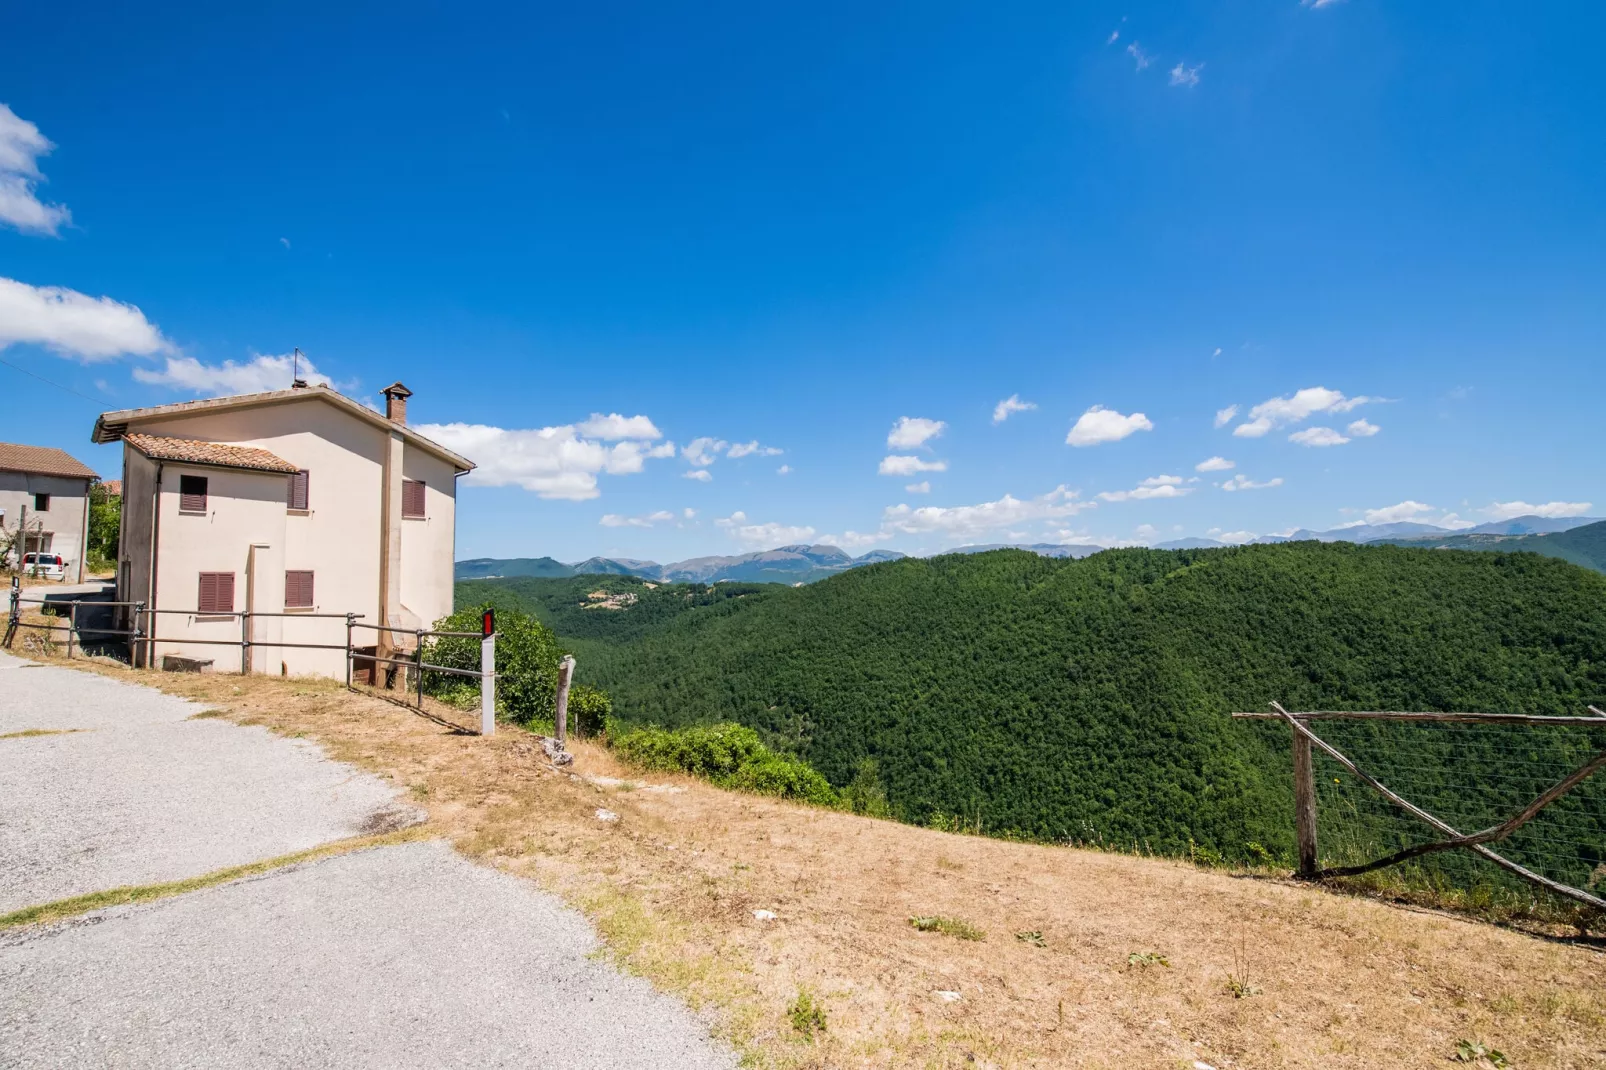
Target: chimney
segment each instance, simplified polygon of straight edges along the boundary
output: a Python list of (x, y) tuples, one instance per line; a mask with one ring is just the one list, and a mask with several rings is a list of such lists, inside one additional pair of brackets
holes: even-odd
[(383, 389), (382, 393), (386, 400), (385, 417), (396, 424), (406, 425), (406, 399), (411, 396), (412, 392), (398, 381)]

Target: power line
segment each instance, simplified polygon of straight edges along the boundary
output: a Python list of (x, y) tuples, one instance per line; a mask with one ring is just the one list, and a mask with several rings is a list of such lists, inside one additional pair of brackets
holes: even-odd
[(51, 386), (98, 405), (103, 405), (106, 401), (85, 395), (71, 388), (55, 382), (28, 369), (0, 358), (0, 363)]

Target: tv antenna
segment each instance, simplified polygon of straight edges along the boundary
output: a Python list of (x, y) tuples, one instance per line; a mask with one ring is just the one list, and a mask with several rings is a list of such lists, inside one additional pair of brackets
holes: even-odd
[(302, 354), (298, 347), (293, 347), (293, 377), (292, 388), (305, 388), (308, 384), (299, 376), (299, 360)]

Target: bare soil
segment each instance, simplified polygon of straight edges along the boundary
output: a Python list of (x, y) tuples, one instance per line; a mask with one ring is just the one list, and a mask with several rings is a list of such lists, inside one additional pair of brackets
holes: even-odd
[[(1501, 1050), (1515, 1068), (1606, 1066), (1606, 955), (1594, 948), (1278, 881), (1203, 870), (1184, 863), (949, 834), (721, 791), (691, 779), (632, 773), (598, 745), (576, 742), (574, 765), (554, 770), (535, 736), (506, 726), (485, 740), (442, 723), (465, 716), (439, 708), (436, 720), (328, 681), (164, 674), (79, 664), (215, 704), (231, 719), (321, 741), (333, 756), (406, 785), (435, 828), (471, 858), (536, 881), (587, 912), (620, 962), (698, 1009), (757, 1066), (1368, 1068), (1445, 1066), (1463, 1038)], [(982, 930), (980, 941), (916, 929), (911, 916), (948, 918)], [(813, 1030), (804, 995), (824, 1010), (824, 1028), (807, 1040), (794, 1024)]]

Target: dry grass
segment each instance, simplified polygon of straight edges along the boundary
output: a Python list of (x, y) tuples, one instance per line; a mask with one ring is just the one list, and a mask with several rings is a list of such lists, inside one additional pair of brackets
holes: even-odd
[[(397, 781), (465, 855), (539, 883), (589, 914), (616, 960), (697, 1008), (757, 1066), (1076, 1067), (1363, 1068), (1444, 1066), (1465, 1038), (1502, 1050), (1516, 1068), (1606, 1066), (1606, 954), (1465, 920), (1165, 861), (954, 835), (735, 794), (661, 774), (644, 783), (599, 747), (577, 743), (573, 774), (551, 769), (533, 736), (506, 728), (491, 740), (463, 735), (394, 705), (320, 681), (135, 673), (120, 673), (222, 707), (230, 718), (321, 741), (334, 756)], [(916, 930), (910, 917), (959, 918), (988, 934), (981, 942)], [(603, 806), (620, 816), (614, 823), (596, 819)], [(817, 1012), (824, 1029), (798, 1026)], [(773, 922), (755, 919), (756, 908), (776, 912)]]

